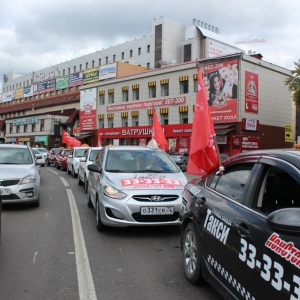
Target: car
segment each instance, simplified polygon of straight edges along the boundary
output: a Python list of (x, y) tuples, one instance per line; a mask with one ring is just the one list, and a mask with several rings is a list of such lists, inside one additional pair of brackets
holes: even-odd
[(39, 160), (40, 163), (39, 164), (43, 167), (45, 166), (46, 162), (46, 160), (45, 160), (43, 155), (39, 150), (35, 148), (31, 148), (32, 151), (34, 155), (36, 160)]
[(42, 147), (35, 147), (35, 149), (39, 150), (43, 155), (43, 156), (45, 160), (46, 161), (47, 161), (48, 151), (46, 148)]
[(84, 154), (85, 150), (89, 147), (84, 147), (80, 146), (82, 147), (73, 147), (67, 161), (67, 173), (72, 175), (74, 178), (78, 176), (79, 165), (80, 159)]
[(180, 224), (179, 215), (182, 199), (182, 194), (183, 188), (187, 182), (186, 177), (165, 151), (144, 146), (105, 146), (98, 154), (93, 164), (88, 165), (89, 174), (88, 183), (88, 206), (94, 208), (96, 212), (96, 226), (99, 231), (104, 231), (111, 227), (178, 225)]
[(50, 150), (47, 154), (47, 166), (50, 166), (51, 164), (55, 164), (53, 165), (56, 166), (56, 156), (65, 148), (59, 147), (61, 148), (54, 148), (50, 149)]
[(183, 270), (188, 281), (194, 284), (208, 282), (226, 299), (300, 299), (300, 151), (284, 150), (276, 149), (274, 150), (258, 150), (241, 153), (230, 157), (223, 163), (224, 171), (217, 168), (202, 176), (191, 180), (184, 188), (180, 217), (181, 221), (180, 229)]
[(185, 152), (186, 153), (182, 153), (176, 152), (177, 153), (173, 153), (170, 155), (171, 157), (174, 161), (174, 162), (180, 166), (181, 165), (187, 165), (189, 154)]
[(80, 158), (80, 160), (78, 172), (78, 184), (81, 185), (82, 185), (83, 183), (85, 192), (87, 192), (88, 184), (88, 179), (89, 171), (87, 167), (88, 165), (93, 163), (97, 155), (102, 148), (103, 147), (90, 147), (85, 150), (83, 157)]
[(27, 145), (11, 144), (0, 144), (0, 187), (2, 198), (2, 204), (29, 204), (34, 207), (38, 207), (40, 204), (40, 173), (37, 167), (41, 163), (35, 157), (33, 153)]
[(65, 148), (60, 153), (56, 155), (56, 168), (58, 169), (62, 169), (63, 171), (67, 169), (67, 164), (68, 156), (70, 155), (71, 151), (71, 149)]

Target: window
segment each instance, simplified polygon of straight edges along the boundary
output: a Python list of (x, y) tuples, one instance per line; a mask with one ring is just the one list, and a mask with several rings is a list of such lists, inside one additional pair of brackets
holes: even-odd
[(139, 100), (139, 84), (134, 84), (136, 85), (132, 85), (132, 99), (135, 100)]
[(63, 77), (65, 74), (65, 69), (63, 69)]
[(252, 169), (254, 164), (249, 163), (247, 164), (239, 164), (235, 166), (229, 167), (225, 170), (224, 174), (222, 175), (218, 172), (208, 179), (209, 181), (209, 187), (220, 193), (226, 197), (240, 202), (243, 192)]
[(32, 124), (32, 132), (35, 132), (36, 131), (36, 127), (35, 124)]
[(104, 105), (105, 103), (105, 91), (100, 91), (99, 94), (99, 103), (100, 105)]
[(123, 117), (122, 120), (122, 127), (128, 127), (128, 115), (127, 117)]
[(82, 64), (80, 64), (79, 69), (79, 71), (82, 71)]
[(92, 62), (92, 68), (94, 68), (95, 64), (93, 59)]
[(160, 81), (161, 85), (161, 96), (169, 96), (169, 80), (167, 79), (162, 80)]
[(188, 112), (181, 112), (180, 115), (180, 124), (188, 124)]
[(113, 119), (108, 119), (108, 128), (113, 128), (114, 126)]
[(188, 76), (182, 76), (179, 78), (180, 84), (180, 94), (187, 94), (188, 92)]
[(168, 125), (168, 113), (164, 114), (161, 114), (161, 124), (164, 125)]
[(106, 56), (106, 64), (108, 64), (108, 56)]
[(101, 57), (99, 60), (99, 66), (101, 66)]
[(150, 69), (150, 63), (147, 63), (147, 68)]
[(133, 55), (133, 50), (130, 50), (130, 57), (134, 56)]
[(150, 53), (150, 45), (147, 45), (147, 53)]
[(86, 62), (86, 69), (88, 69), (88, 62)]
[(73, 71), (74, 69), (74, 74), (76, 71), (76, 66), (74, 66)]
[(187, 62), (192, 60), (191, 55), (191, 44), (187, 44), (189, 45), (184, 45), (184, 50), (183, 48), (184, 52), (183, 56), (184, 58), (184, 62)]
[[(198, 79), (197, 74), (194, 74), (194, 81), (193, 79), (194, 90), (195, 94), (197, 91), (198, 83)], [(205, 81), (205, 78), (204, 79)]]
[(121, 55), (122, 59), (123, 61), (125, 56), (124, 52), (123, 51)]
[(109, 104), (115, 103), (114, 102), (114, 89), (109, 89), (108, 92), (108, 100)]
[(70, 68), (68, 68), (68, 75), (70, 75)]
[(141, 47), (139, 47), (138, 50), (138, 55), (141, 55)]
[(139, 126), (139, 117), (137, 116), (133, 116), (132, 119), (132, 126)]
[(116, 55), (113, 55), (113, 62), (117, 61), (116, 60)]
[(16, 133), (20, 133), (20, 126), (16, 126)]
[(10, 124), (9, 133), (12, 134), (13, 132), (13, 126), (14, 125)]
[(128, 86), (124, 86), (123, 88), (122, 86), (122, 102), (128, 102), (129, 100), (129, 92), (128, 94), (129, 90), (128, 92), (129, 87)]
[(99, 120), (98, 125), (99, 123), (99, 128), (104, 128), (104, 119), (100, 119), (102, 120)]
[(24, 125), (24, 133), (28, 132), (27, 131), (27, 125)]
[(40, 131), (44, 131), (44, 126), (45, 120), (43, 119), (44, 120), (40, 120)]
[(149, 98), (155, 98), (156, 96), (156, 81), (151, 81), (153, 82), (148, 82), (149, 94)]

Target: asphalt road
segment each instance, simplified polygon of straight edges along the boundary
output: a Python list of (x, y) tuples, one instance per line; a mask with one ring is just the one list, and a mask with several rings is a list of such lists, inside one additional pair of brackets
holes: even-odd
[(132, 300), (163, 299), (207, 299), (216, 300), (220, 298), (209, 285), (193, 286), (186, 281), (183, 272), (178, 227), (116, 228), (104, 233), (100, 233), (96, 230), (94, 210), (87, 207), (87, 200), (83, 187), (77, 184), (77, 180), (66, 173), (53, 167), (43, 167), (41, 171), (42, 180), (41, 189), (41, 205), (38, 209), (25, 206), (4, 206), (2, 214), (2, 233), (0, 251), (0, 299), (28, 300), (45, 299), (70, 299), (74, 300), (103, 299), (128, 299)]

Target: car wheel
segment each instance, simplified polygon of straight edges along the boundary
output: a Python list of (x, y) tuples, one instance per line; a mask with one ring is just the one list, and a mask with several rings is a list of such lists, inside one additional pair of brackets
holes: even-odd
[(41, 165), (43, 167), (46, 165), (43, 165), (45, 164)]
[(47, 166), (50, 166), (50, 162), (48, 158), (47, 162)]
[(88, 188), (88, 182), (86, 176), (84, 179), (84, 190), (87, 194)]
[(39, 207), (40, 205), (40, 203), (39, 199), (36, 201), (31, 203), (31, 207)]
[(101, 231), (105, 231), (107, 230), (107, 226), (102, 223), (101, 218), (100, 209), (99, 200), (97, 200), (96, 203), (96, 224), (97, 230), (101, 232)]
[(182, 254), (184, 270), (188, 281), (194, 284), (204, 282), (202, 275), (201, 261), (200, 244), (198, 234), (195, 227), (193, 223), (189, 223), (186, 228), (183, 235), (182, 246)]
[(82, 185), (83, 182), (81, 180), (79, 174), (78, 175), (78, 185)]
[(87, 205), (90, 209), (91, 207), (92, 209), (93, 205), (90, 198), (90, 194), (88, 192), (88, 201)]
[(73, 166), (72, 165), (72, 169), (71, 173), (74, 179), (75, 178), (77, 177), (77, 173), (76, 175), (75, 170)]
[(59, 169), (60, 169), (59, 163), (58, 165), (56, 161), (56, 168)]

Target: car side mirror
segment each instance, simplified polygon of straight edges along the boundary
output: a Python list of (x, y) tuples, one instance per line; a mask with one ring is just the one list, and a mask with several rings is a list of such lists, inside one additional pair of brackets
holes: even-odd
[(91, 165), (87, 165), (89, 166), (87, 167), (89, 171), (94, 172), (100, 173), (101, 171), (101, 169), (99, 169), (97, 164), (89, 164)]

